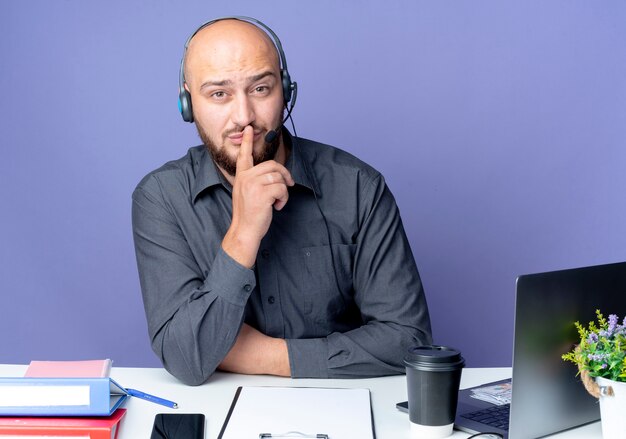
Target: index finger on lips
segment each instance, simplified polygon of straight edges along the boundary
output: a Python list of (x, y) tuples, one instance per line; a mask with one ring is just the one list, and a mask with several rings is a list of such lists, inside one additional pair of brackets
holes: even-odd
[(249, 125), (244, 128), (242, 141), (239, 152), (237, 160), (236, 174), (237, 173), (253, 168), (254, 164), (253, 159), (253, 127)]

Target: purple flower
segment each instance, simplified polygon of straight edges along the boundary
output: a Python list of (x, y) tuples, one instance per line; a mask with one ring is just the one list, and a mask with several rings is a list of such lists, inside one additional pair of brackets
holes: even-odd
[(601, 365), (601, 369), (605, 369), (609, 366), (605, 363), (604, 363)]
[(626, 316), (623, 321), (622, 325), (617, 325), (616, 330), (616, 334), (626, 335)]
[(608, 325), (608, 331), (611, 336), (614, 332), (618, 323), (618, 319), (617, 315), (613, 314), (610, 314), (608, 320), (609, 324)]
[(596, 361), (599, 362), (604, 360), (606, 356), (606, 354), (588, 354), (588, 359), (592, 361)]
[(597, 343), (598, 341), (598, 334), (594, 333), (596, 332), (591, 332), (589, 335), (587, 342), (591, 344), (592, 343)]

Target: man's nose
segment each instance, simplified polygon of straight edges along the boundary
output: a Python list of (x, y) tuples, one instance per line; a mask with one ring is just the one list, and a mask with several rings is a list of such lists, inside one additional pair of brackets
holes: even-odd
[(236, 97), (233, 103), (232, 118), (233, 123), (239, 126), (244, 127), (251, 124), (255, 121), (255, 114), (254, 110), (253, 105), (250, 99), (247, 95), (240, 95)]

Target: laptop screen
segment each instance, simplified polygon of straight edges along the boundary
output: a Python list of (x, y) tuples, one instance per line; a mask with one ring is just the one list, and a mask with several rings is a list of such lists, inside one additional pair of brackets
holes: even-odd
[(598, 401), (588, 394), (580, 381), (575, 365), (561, 360), (561, 355), (571, 350), (578, 340), (578, 334), (573, 323), (578, 320), (584, 325), (595, 319), (595, 310), (599, 309), (605, 314), (626, 315), (626, 262), (520, 276), (517, 280), (515, 314), (513, 368), (513, 388), (510, 412), (509, 437), (513, 439), (539, 437), (597, 420), (600, 416)]

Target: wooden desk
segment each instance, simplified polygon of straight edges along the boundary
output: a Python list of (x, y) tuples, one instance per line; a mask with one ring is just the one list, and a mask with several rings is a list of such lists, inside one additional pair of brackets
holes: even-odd
[[(371, 393), (374, 421), (377, 439), (410, 439), (408, 414), (398, 411), (395, 407), (396, 402), (407, 400), (406, 382), (405, 375), (398, 376), (364, 379), (295, 379), (265, 376), (253, 376), (223, 373), (218, 372), (201, 386), (191, 387), (180, 383), (163, 369), (155, 368), (135, 368), (113, 367), (111, 375), (120, 385), (133, 388), (177, 402), (180, 409), (174, 410), (135, 398), (130, 398), (125, 406), (129, 411), (122, 422), (118, 439), (149, 439), (154, 417), (157, 413), (203, 413), (206, 417), (206, 439), (216, 439), (219, 433), (237, 387), (242, 386), (289, 386), (312, 387), (354, 387), (369, 388)], [(496, 380), (511, 377), (511, 368), (468, 368), (463, 371), (461, 387), (465, 388)], [(598, 422), (550, 437), (556, 439), (590, 439), (602, 437), (600, 423)], [(0, 365), (0, 376), (23, 376), (26, 365)], [(456, 430), (451, 438), (468, 438), (468, 434)]]

